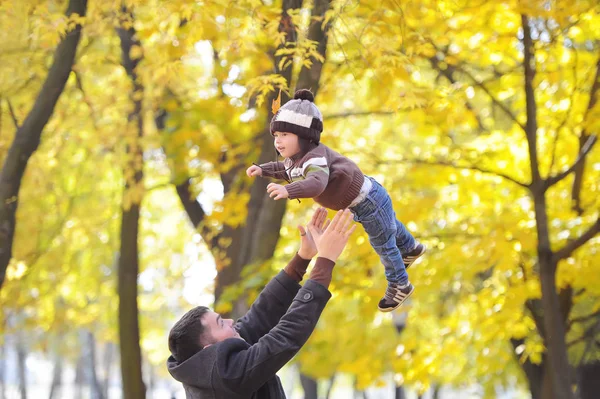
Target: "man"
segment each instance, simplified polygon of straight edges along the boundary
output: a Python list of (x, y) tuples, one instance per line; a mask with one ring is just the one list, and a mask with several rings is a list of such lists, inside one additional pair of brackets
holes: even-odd
[[(205, 307), (197, 307), (185, 314), (174, 326), (169, 335), (169, 348), (172, 353), (166, 364), (172, 376), (183, 384), (188, 399), (274, 399), (285, 398), (285, 394), (276, 373), (296, 354), (309, 338), (316, 325), (322, 311), (331, 296), (328, 287), (331, 280), (333, 267), (355, 228), (352, 223), (352, 213), (348, 210), (339, 211), (330, 223), (325, 221), (327, 212), (321, 207), (314, 214), (308, 226), (308, 234), (300, 225), (301, 243), (299, 251), (286, 267), (267, 284), (246, 315), (235, 323), (230, 319), (224, 319), (218, 314)], [(299, 284), (310, 261), (318, 253), (318, 257), (309, 279), (302, 288)]]

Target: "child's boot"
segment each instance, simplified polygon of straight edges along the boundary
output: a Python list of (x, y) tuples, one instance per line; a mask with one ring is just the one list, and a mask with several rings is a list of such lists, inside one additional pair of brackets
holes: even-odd
[(417, 244), (414, 249), (407, 253), (408, 254), (403, 254), (403, 259), (406, 270), (407, 269), (420, 257), (426, 252), (426, 247), (422, 244), (417, 242)]
[(413, 285), (409, 281), (406, 286), (402, 286), (398, 283), (388, 283), (388, 287), (384, 296), (380, 301), (378, 305), (379, 310), (383, 312), (389, 312), (394, 310), (401, 306), (409, 296), (413, 293), (414, 289)]

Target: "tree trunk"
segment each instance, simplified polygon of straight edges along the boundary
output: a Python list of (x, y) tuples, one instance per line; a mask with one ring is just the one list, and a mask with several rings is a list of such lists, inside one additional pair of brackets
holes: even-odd
[(567, 355), (565, 324), (560, 309), (559, 297), (556, 290), (556, 264), (553, 260), (553, 255), (550, 246), (546, 210), (546, 201), (543, 193), (539, 196), (534, 194), (536, 221), (538, 236), (538, 257), (540, 268), (540, 275), (542, 294), (541, 300), (543, 311), (544, 329), (546, 333), (545, 343), (547, 348), (548, 370), (552, 383), (555, 399), (570, 399), (574, 397), (571, 388), (570, 368)]
[(108, 399), (109, 397), (110, 378), (112, 369), (113, 356), (114, 350), (114, 346), (111, 342), (107, 342), (104, 347), (103, 362), (103, 377), (101, 385), (102, 385), (102, 393), (104, 398)]
[(600, 397), (600, 361), (595, 361), (595, 362), (583, 365), (578, 368), (579, 380), (579, 395), (580, 399), (596, 399)]
[(20, 395), (21, 399), (27, 399), (27, 371), (26, 362), (27, 354), (25, 346), (22, 337), (17, 337), (16, 345), (17, 359), (17, 363), (19, 382), (19, 387)]
[[(223, 236), (230, 238), (231, 245), (225, 249), (225, 255), (230, 264), (220, 265), (215, 284), (215, 302), (217, 302), (227, 287), (238, 282), (241, 272), (246, 265), (269, 259), (273, 254), (279, 238), (281, 223), (286, 207), (287, 201), (273, 201), (266, 192), (267, 179), (255, 178), (250, 189), (250, 198), (247, 208), (247, 215), (245, 223), (242, 227), (235, 229), (225, 226), (223, 230)], [(279, 31), (285, 34), (285, 40), (278, 49), (286, 48), (294, 45), (297, 38), (297, 31), (288, 12), (289, 10), (302, 8), (302, 0), (283, 0)], [(267, 118), (267, 124), (258, 138), (261, 150), (257, 163), (261, 164), (274, 160), (275, 153), (270, 132), (270, 118)], [(288, 63), (283, 70), (278, 69), (283, 56), (274, 56), (275, 72), (284, 77), (288, 84), (291, 82), (293, 62)], [(238, 317), (245, 313), (246, 309), (245, 301), (239, 300), (234, 304), (233, 317)], [(266, 101), (266, 105), (270, 108), (272, 100), (277, 96), (273, 92)], [(282, 93), (282, 104), (290, 98), (286, 94)], [(229, 173), (237, 173), (236, 170)]]
[(0, 345), (0, 399), (6, 399), (6, 376), (5, 372), (6, 368), (6, 341), (7, 337), (5, 334), (4, 340)]
[[(124, 171), (125, 181), (121, 230), (120, 235), (121, 241), (118, 265), (119, 327), (120, 351), (123, 397), (129, 399), (145, 399), (145, 388), (142, 376), (142, 360), (140, 344), (139, 319), (139, 313), (137, 300), (138, 292), (137, 280), (139, 271), (138, 246), (140, 206), (143, 189), (143, 154), (139, 139), (143, 136), (143, 120), (141, 99), (143, 91), (135, 70), (140, 59), (130, 59), (130, 51), (133, 46), (141, 46), (132, 27), (131, 29), (118, 28), (117, 31), (121, 41), (122, 57), (122, 64), (131, 80), (133, 88), (130, 94), (134, 107), (128, 118), (128, 126), (127, 151), (128, 161)], [(130, 13), (129, 17), (133, 22), (133, 17)], [(123, 9), (124, 14), (129, 12)]]
[(51, 386), (50, 388), (49, 399), (60, 399), (62, 396), (62, 386), (63, 364), (63, 360), (61, 355), (58, 350), (55, 353), (55, 361)]
[(304, 393), (304, 399), (318, 399), (318, 381), (309, 376), (300, 372), (300, 380)]
[(540, 176), (537, 148), (537, 107), (533, 85), (535, 77), (535, 57), (528, 17), (522, 14), (521, 19), (523, 31), (524, 77), (524, 85), (527, 120), (524, 127), (527, 140), (532, 180), (530, 188), (534, 203), (538, 243), (537, 249), (542, 295), (541, 299), (548, 360), (549, 375), (552, 380), (554, 394), (556, 399), (572, 399), (573, 395), (570, 384), (570, 369), (567, 354), (565, 338), (565, 324), (561, 314), (559, 298), (556, 289), (556, 269), (557, 265), (550, 244), (545, 193), (547, 188), (546, 181)]
[(327, 391), (325, 399), (330, 399), (331, 395), (331, 394), (333, 391), (334, 384), (335, 382), (336, 374), (333, 374), (329, 381), (329, 385)]
[[(521, 363), (518, 358), (518, 355), (515, 354), (525, 374), (532, 397), (532, 399), (541, 399), (545, 397), (542, 394), (542, 390), (544, 374), (544, 368), (545, 360), (546, 356), (543, 357), (542, 363), (538, 365), (533, 363), (528, 359)], [(511, 339), (511, 343), (514, 349), (525, 343), (523, 339)]]
[[(31, 110), (17, 131), (0, 172), (0, 290), (4, 282), (6, 270), (12, 256), (12, 247), (16, 226), (16, 215), (21, 184), (29, 159), (39, 146), (42, 131), (52, 114), (59, 98), (64, 89), (72, 68), (81, 32), (81, 26), (77, 24), (74, 29), (66, 35), (56, 48), (53, 62), (45, 81)], [(74, 14), (85, 15), (87, 6), (87, 0), (70, 0), (66, 12), (67, 16)]]
[(85, 356), (83, 352), (84, 349), (82, 345), (80, 354), (78, 357), (77, 362), (75, 366), (74, 387), (74, 399), (78, 399), (83, 397), (83, 388), (85, 377), (85, 366), (84, 368), (85, 360)]
[(96, 364), (96, 341), (94, 335), (91, 331), (87, 331), (87, 341), (89, 353), (89, 357), (88, 358), (90, 370), (91, 395), (92, 399), (105, 399), (105, 396), (103, 394), (102, 388), (98, 380)]
[(396, 386), (395, 389), (395, 399), (406, 399), (406, 395), (403, 386)]

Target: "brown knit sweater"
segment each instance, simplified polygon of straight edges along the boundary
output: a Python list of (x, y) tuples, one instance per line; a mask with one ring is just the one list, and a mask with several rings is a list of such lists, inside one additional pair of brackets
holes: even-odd
[(286, 186), (290, 199), (303, 198), (311, 198), (324, 207), (335, 210), (347, 208), (358, 195), (364, 181), (364, 175), (354, 162), (322, 144), (320, 144), (297, 160), (285, 158), (284, 162), (271, 162), (260, 165), (262, 172), (262, 176), (293, 181)]

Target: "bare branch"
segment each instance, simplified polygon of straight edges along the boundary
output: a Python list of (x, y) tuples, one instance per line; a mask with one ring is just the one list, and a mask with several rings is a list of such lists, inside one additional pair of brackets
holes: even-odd
[(485, 85), (480, 82), (469, 72), (463, 69), (460, 70), (467, 75), (475, 84), (477, 86), (482, 89), (495, 105), (499, 107), (514, 123), (521, 127), (522, 130), (526, 131), (525, 126), (520, 122), (515, 114), (501, 101), (497, 99)]
[[(573, 208), (580, 216), (585, 211), (581, 205), (581, 191), (583, 180), (583, 176), (585, 169), (585, 160), (583, 160), (581, 164), (575, 169), (575, 176), (572, 188), (571, 196)], [(596, 66), (596, 70), (593, 83), (590, 92), (590, 96), (584, 120), (586, 120), (591, 110), (595, 105), (597, 101), (597, 94), (600, 89), (600, 56)], [(583, 130), (579, 139), (580, 150), (587, 141), (587, 131)]]
[(567, 346), (570, 347), (576, 344), (584, 341), (591, 338), (593, 339), (597, 331), (600, 326), (600, 320), (598, 320), (598, 322), (594, 324), (589, 328), (579, 337), (567, 343)]
[(20, 127), (18, 120), (11, 103), (9, 99), (6, 99), (6, 100), (11, 117), (16, 129), (19, 129)]
[(558, 297), (559, 297), (559, 308), (562, 319), (564, 324), (566, 324), (573, 305), (573, 287), (569, 284), (566, 288), (560, 289)]
[[(434, 56), (429, 59), (432, 66), (452, 84), (456, 83), (456, 80), (454, 76), (454, 71), (457, 69), (452, 65), (447, 65), (447, 68), (442, 68), (439, 64), (439, 60)], [(474, 107), (469, 100), (466, 100), (466, 107), (472, 112), (476, 119), (479, 127), (479, 132), (487, 131), (480, 116), (476, 111)]]
[(533, 300), (527, 300), (525, 303), (526, 307), (530, 312), (536, 326), (538, 332), (544, 341), (546, 341), (546, 336), (544, 324), (543, 313), (541, 307), (541, 300), (537, 299)]
[(529, 188), (530, 185), (522, 182), (513, 177), (498, 171), (473, 165), (461, 165), (453, 162), (438, 160), (433, 161), (418, 159), (403, 159), (401, 160), (385, 160), (377, 161), (378, 164), (387, 164), (404, 163), (437, 166), (444, 166), (459, 169), (474, 170), (484, 174), (488, 174), (503, 178), (524, 188)]
[(569, 325), (572, 325), (576, 323), (580, 323), (588, 321), (596, 317), (600, 316), (600, 310), (585, 316), (581, 316), (576, 318), (572, 318), (569, 322)]
[(591, 150), (597, 141), (597, 137), (594, 135), (588, 137), (588, 139), (582, 148), (576, 160), (569, 168), (562, 172), (557, 175), (551, 176), (546, 180), (546, 184), (548, 188), (562, 180), (575, 170), (585, 159), (587, 155)]
[(206, 214), (202, 206), (196, 199), (192, 197), (190, 179), (187, 179), (183, 182), (176, 185), (176, 190), (182, 204), (189, 218), (195, 229), (199, 232), (210, 251), (218, 250), (218, 241), (221, 235), (213, 233), (210, 228), (203, 223), (205, 218)]
[(88, 107), (92, 118), (92, 122), (96, 131), (100, 131), (98, 123), (98, 117), (96, 111), (85, 90), (84, 91), (83, 82), (80, 73), (77, 72), (76, 68), (73, 68), (73, 74), (75, 75), (77, 88), (79, 89), (83, 97), (83, 100)]
[[(497, 106), (516, 124), (521, 127), (522, 131), (526, 131), (526, 127), (519, 121), (517, 117), (503, 102), (496, 98), (490, 90), (486, 87), (484, 83), (480, 81), (470, 72), (464, 68), (459, 65), (454, 65), (453, 68), (458, 71), (466, 75), (475, 85), (483, 90), (493, 103)], [(430, 42), (438, 51), (441, 51), (435, 44)]]
[(600, 232), (600, 215), (594, 224), (593, 224), (580, 236), (576, 239), (567, 243), (564, 247), (554, 253), (554, 262), (570, 257), (573, 252), (586, 243), (597, 234)]

